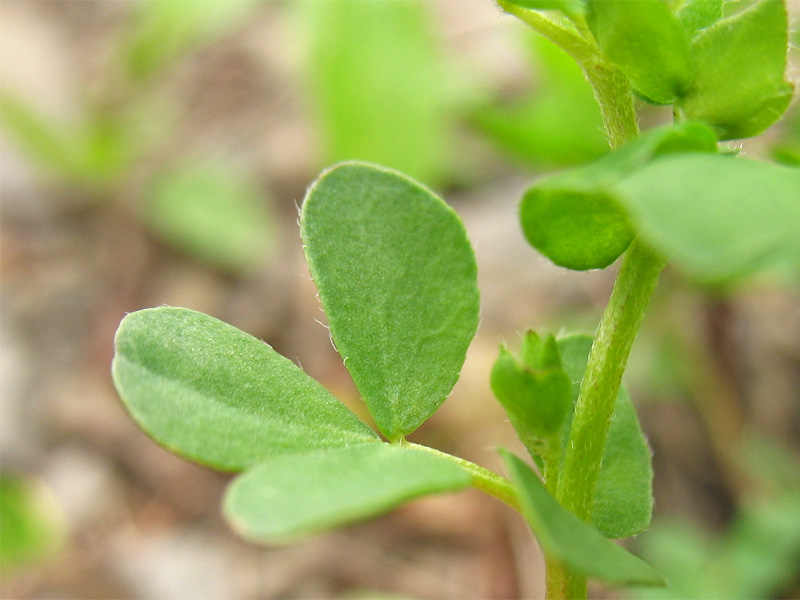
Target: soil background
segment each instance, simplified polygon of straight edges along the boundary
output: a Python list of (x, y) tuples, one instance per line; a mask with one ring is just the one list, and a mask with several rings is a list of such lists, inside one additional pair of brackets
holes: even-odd
[[(156, 598), (170, 600), (233, 598), (543, 598), (543, 569), (540, 553), (521, 518), (499, 502), (473, 491), (418, 500), (378, 519), (284, 547), (258, 547), (237, 539), (220, 516), (220, 500), (230, 476), (200, 468), (161, 449), (135, 426), (116, 395), (109, 374), (115, 328), (128, 311), (167, 304), (202, 310), (267, 341), (358, 410), (358, 395), (329, 340), (303, 258), (296, 222), (298, 202), (324, 164), (304, 90), (288, 2), (265, 2), (248, 21), (182, 58), (158, 88), (173, 103), (177, 118), (159, 152), (137, 165), (122, 184), (101, 194), (48, 175), (5, 137), (0, 137), (2, 216), (0, 223), (0, 391), (3, 472), (25, 473), (47, 488), (68, 532), (57, 554), (39, 564), (2, 576), (3, 598)], [(752, 490), (735, 454), (744, 431), (755, 430), (795, 455), (800, 451), (800, 302), (796, 288), (757, 284), (727, 294), (703, 290), (668, 268), (636, 346), (627, 381), (654, 451), (656, 515), (688, 515), (713, 531), (723, 529)], [(610, 291), (615, 271), (576, 273), (556, 268), (526, 245), (517, 224), (517, 198), (539, 173), (505, 157), (464, 124), (470, 177), (438, 190), (463, 217), (478, 258), (483, 318), (459, 383), (440, 411), (412, 438), (501, 471), (495, 448), (502, 445), (524, 454), (487, 383), (500, 341), (515, 347), (524, 330), (559, 331), (563, 325), (592, 332)], [(274, 248), (262, 266), (248, 275), (230, 274), (196, 260), (160, 240), (136, 216), (141, 178), (158, 163), (196, 148), (213, 148), (246, 167), (254, 175), (273, 220)], [(67, 123), (77, 119), (88, 96), (109, 92), (108, 63), (134, 2), (0, 0), (0, 86), (27, 98), (48, 115)], [(517, 25), (484, 0), (430, 1), (443, 45), (501, 98), (529, 84), (532, 77), (512, 40)], [(742, 150), (761, 157), (772, 133)], [(623, 593), (596, 586), (594, 597), (621, 598)], [(643, 112), (643, 120), (663, 121), (662, 112)]]

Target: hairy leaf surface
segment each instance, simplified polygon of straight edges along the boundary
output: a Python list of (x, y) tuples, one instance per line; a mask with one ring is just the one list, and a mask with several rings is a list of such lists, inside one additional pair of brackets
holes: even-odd
[(284, 542), (383, 513), (405, 502), (423, 495), (460, 489), (469, 485), (470, 475), (448, 460), (419, 450), (379, 443), (277, 458), (267, 461), (237, 478), (228, 490), (224, 503), (224, 512), (234, 528), (247, 538), (270, 543)]
[(692, 38), (701, 30), (712, 25), (723, 16), (723, 8), (724, 0), (685, 0), (680, 6), (677, 16), (680, 23), (689, 38)]
[(273, 455), (306, 452), (312, 449), (341, 447), (379, 442), (378, 436), (326, 390), (291, 362), (254, 337), (207, 315), (186, 309), (163, 307), (131, 313), (123, 319), (116, 336), (116, 350), (112, 370), (116, 387), (132, 416), (145, 431), (168, 449), (198, 462), (224, 470), (237, 471), (254, 465)]
[(474, 255), (459, 217), (443, 201), (427, 189), (399, 173), (368, 164), (347, 163), (325, 172), (309, 190), (301, 211), (301, 233), (310, 270), (329, 321), (332, 338), (379, 428), (392, 441), (408, 434), (428, 418), (445, 399), (457, 379), (478, 322), (479, 299)]

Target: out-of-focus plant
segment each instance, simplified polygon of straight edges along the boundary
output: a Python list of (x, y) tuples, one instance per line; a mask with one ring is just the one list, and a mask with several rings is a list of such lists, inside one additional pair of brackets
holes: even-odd
[(800, 104), (792, 109), (784, 122), (784, 133), (770, 148), (772, 156), (776, 161), (789, 165), (800, 166)]
[(652, 599), (683, 598), (690, 600), (712, 598), (738, 599), (780, 597), (796, 589), (799, 584), (797, 566), (800, 561), (800, 465), (796, 457), (769, 441), (750, 434), (740, 443), (742, 470), (753, 482), (754, 488), (740, 505), (738, 513), (722, 534), (717, 537), (701, 525), (679, 517), (666, 517), (656, 520), (648, 535), (643, 537), (638, 544), (643, 554), (665, 577), (668, 585), (662, 589), (638, 589), (633, 597), (645, 600)]
[(17, 474), (2, 474), (0, 478), (0, 572), (9, 573), (46, 560), (56, 552), (63, 542), (66, 532), (65, 522), (54, 499), (44, 483), (28, 476)]
[(417, 0), (407, 1), (366, 2), (358, 0), (340, 0), (335, 2), (296, 2), (293, 7), (299, 12), (300, 29), (307, 35), (308, 42), (303, 67), (306, 73), (307, 100), (318, 129), (323, 164), (349, 160), (365, 160), (398, 169), (429, 184), (438, 184), (450, 172), (454, 113), (449, 105), (448, 72), (433, 32), (428, 3)]
[(581, 70), (565, 52), (543, 38), (525, 30), (524, 40), (536, 79), (534, 90), (526, 92), (523, 98), (508, 105), (500, 105), (495, 101), (485, 104), (477, 109), (473, 116), (474, 123), (500, 148), (529, 165), (536, 167), (570, 166), (594, 159), (608, 151), (608, 145), (602, 130), (602, 118), (591, 88)]
[[(158, 84), (182, 58), (222, 36), (245, 17), (258, 4), (253, 0), (163, 0), (156, 2), (139, 2), (131, 5), (129, 18), (122, 30), (98, 90), (85, 96), (82, 113), (74, 124), (61, 123), (42, 114), (35, 108), (35, 100), (19, 97), (11, 88), (0, 91), (0, 129), (41, 171), (66, 185), (77, 187), (87, 201), (121, 201), (132, 193), (140, 201), (134, 208), (162, 239), (213, 265), (232, 272), (247, 272), (263, 262), (271, 240), (268, 208), (251, 175), (213, 166), (208, 173), (202, 172), (216, 161), (211, 157), (184, 156), (180, 165), (192, 160), (198, 164), (191, 173), (184, 167), (152, 169), (152, 162), (162, 162), (159, 153), (169, 139), (173, 121), (160, 103), (154, 101)], [(145, 165), (144, 178), (139, 167)]]

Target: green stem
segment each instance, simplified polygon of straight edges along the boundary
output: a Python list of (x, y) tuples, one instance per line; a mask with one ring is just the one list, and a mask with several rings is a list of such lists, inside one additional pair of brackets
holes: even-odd
[[(560, 475), (557, 499), (568, 509), (586, 522), (591, 522), (592, 502), (616, 399), (629, 354), (651, 296), (665, 262), (664, 258), (635, 239), (626, 253), (610, 299), (605, 311), (590, 353), (574, 414), (563, 467)], [(586, 578), (566, 572), (565, 595), (552, 596), (556, 598), (586, 598)]]
[(398, 444), (406, 446), (440, 456), (458, 465), (469, 473), (472, 477), (471, 486), (497, 498), (507, 504), (518, 512), (521, 510), (514, 487), (508, 480), (488, 469), (464, 459), (427, 446), (416, 444), (402, 439)]
[(593, 55), (590, 59), (579, 63), (594, 92), (595, 97), (601, 109), (606, 135), (611, 148), (616, 149), (638, 138), (640, 133), (637, 121), (633, 98), (633, 94), (628, 79), (615, 67), (607, 64), (597, 55)]
[(498, 5), (503, 11), (516, 17), (530, 26), (536, 31), (568, 53), (575, 61), (582, 65), (593, 57), (596, 53), (594, 46), (576, 32), (563, 26), (535, 10), (524, 8), (505, 0), (497, 0)]
[(585, 521), (590, 522), (592, 499), (603, 456), (609, 426), (629, 353), (665, 261), (662, 257), (635, 239), (626, 254), (588, 359), (587, 369), (582, 382), (568, 441), (568, 448), (559, 482), (558, 496), (563, 505)]
[[(564, 462), (559, 478), (557, 497), (562, 504), (586, 522), (591, 522), (591, 505), (605, 447), (611, 418), (628, 356), (665, 260), (636, 239), (626, 253), (610, 299), (603, 316), (588, 361), (573, 419)], [(597, 53), (590, 58), (579, 62), (592, 87), (603, 117), (608, 142), (613, 150), (637, 139), (639, 131), (630, 84), (619, 70), (603, 61)], [(548, 599), (587, 598), (587, 578), (573, 572), (550, 557), (547, 562)]]
[[(556, 495), (561, 504), (586, 522), (591, 522), (591, 505), (605, 447), (611, 418), (630, 350), (637, 333), (665, 260), (641, 242), (634, 240), (624, 256), (621, 268), (590, 353), (575, 410), (563, 464), (558, 477)], [(535, 11), (521, 8), (504, 0), (498, 0), (499, 7), (518, 17), (571, 55), (581, 67), (593, 90), (601, 111), (610, 148), (616, 149), (636, 139), (639, 131), (630, 83), (616, 67), (605, 62), (585, 27), (580, 28), (580, 33), (565, 28)], [(551, 557), (547, 557), (547, 599), (587, 598), (586, 577), (575, 573)]]

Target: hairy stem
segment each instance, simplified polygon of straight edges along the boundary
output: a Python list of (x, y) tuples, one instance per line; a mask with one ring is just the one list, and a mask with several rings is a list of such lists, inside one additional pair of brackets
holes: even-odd
[(592, 348), (576, 405), (563, 468), (559, 481), (558, 496), (561, 503), (583, 520), (589, 522), (591, 515), (591, 502), (600, 468), (609, 426), (628, 356), (664, 262), (662, 257), (635, 239), (625, 256), (610, 299), (602, 319)]
[[(591, 350), (575, 411), (557, 491), (557, 498), (564, 506), (586, 522), (591, 522), (591, 507), (616, 399), (631, 348), (660, 273), (665, 263), (664, 259), (638, 240), (634, 240), (624, 256), (622, 265)], [(615, 149), (637, 139), (639, 132), (630, 84), (620, 71), (596, 55), (580, 63), (600, 106), (609, 145)], [(587, 598), (586, 578), (571, 571), (551, 558), (547, 565), (548, 599)]]
[[(575, 410), (564, 462), (559, 481), (557, 499), (568, 509), (586, 522), (591, 522), (592, 501), (601, 465), (611, 418), (630, 350), (665, 261), (662, 257), (635, 239), (626, 253), (610, 299), (600, 324), (589, 358)], [(586, 598), (586, 578), (567, 573), (565, 594), (553, 598)]]
[[(586, 522), (591, 522), (591, 507), (615, 403), (630, 351), (665, 260), (638, 240), (634, 240), (625, 254), (620, 271), (594, 341), (576, 405), (563, 463), (556, 484), (548, 481), (560, 503)], [(499, 7), (520, 19), (567, 52), (579, 64), (592, 87), (603, 118), (606, 135), (611, 148), (616, 149), (636, 139), (639, 131), (630, 83), (618, 69), (605, 61), (599, 53), (588, 29), (583, 22), (576, 22), (577, 31), (567, 28), (535, 11), (519, 7), (504, 0), (498, 0)], [(547, 557), (547, 598), (555, 600), (571, 598), (584, 599), (587, 594), (586, 577), (575, 573), (551, 557)]]
[(595, 97), (601, 109), (607, 139), (611, 148), (616, 149), (630, 142), (639, 137), (639, 131), (633, 99), (633, 94), (627, 78), (616, 68), (594, 55), (589, 59), (579, 63), (594, 92)]

